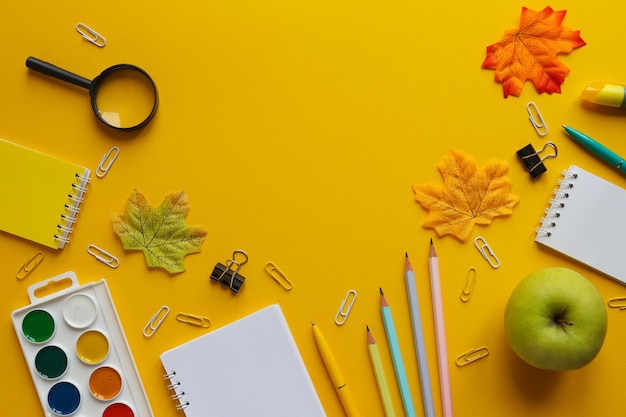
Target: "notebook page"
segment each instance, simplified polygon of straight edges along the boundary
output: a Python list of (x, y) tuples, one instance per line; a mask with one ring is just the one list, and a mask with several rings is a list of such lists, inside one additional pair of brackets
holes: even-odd
[[(626, 222), (624, 218), (626, 211), (626, 191), (620, 187), (572, 164), (566, 172), (578, 174), (576, 179), (567, 174), (558, 188), (549, 212), (543, 220), (543, 224), (537, 234), (535, 241), (581, 262), (619, 281), (626, 284), (626, 259), (623, 240), (626, 235)], [(560, 207), (561, 202), (564, 206)]]
[(175, 394), (184, 393), (179, 400), (181, 404), (188, 404), (184, 409), (185, 417), (205, 417), (209, 416), (232, 417), (322, 417), (325, 413), (278, 303), (275, 304), (164, 353), (160, 357), (166, 373), (171, 375), (170, 383), (180, 382)]

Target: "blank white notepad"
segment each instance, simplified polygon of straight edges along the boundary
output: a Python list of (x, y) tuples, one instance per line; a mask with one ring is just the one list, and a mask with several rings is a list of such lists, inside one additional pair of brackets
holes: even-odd
[(182, 409), (187, 417), (325, 417), (325, 413), (279, 305), (275, 304), (166, 352), (160, 356), (177, 409)]
[(568, 170), (564, 172), (544, 217), (538, 230), (535, 241), (583, 263), (626, 285), (626, 254), (624, 243), (626, 236), (626, 190), (572, 164)]

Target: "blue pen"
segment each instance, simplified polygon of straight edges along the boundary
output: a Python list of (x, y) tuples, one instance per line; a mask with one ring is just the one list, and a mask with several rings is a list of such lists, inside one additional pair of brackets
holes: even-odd
[(416, 417), (416, 414), (413, 403), (406, 373), (403, 362), (391, 310), (381, 288), (380, 291), (381, 313), (394, 368), (398, 385), (400, 390), (401, 397), (405, 413), (407, 417)]
[(568, 126), (562, 126), (569, 135), (577, 142), (588, 150), (593, 153), (613, 167), (618, 169), (622, 173), (626, 174), (626, 166), (624, 158), (621, 157), (600, 143), (588, 136)]

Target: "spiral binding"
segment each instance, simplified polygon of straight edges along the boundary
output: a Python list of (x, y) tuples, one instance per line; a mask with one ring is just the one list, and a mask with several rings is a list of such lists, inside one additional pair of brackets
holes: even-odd
[(566, 205), (566, 200), (569, 198), (571, 190), (575, 185), (573, 181), (578, 177), (577, 173), (572, 171), (564, 170), (562, 172), (563, 178), (558, 181), (558, 187), (553, 191), (554, 197), (549, 200), (550, 206), (545, 211), (545, 216), (539, 220), (541, 225), (536, 228), (536, 234), (548, 237), (552, 235), (552, 229), (558, 226), (558, 219), (561, 215), (561, 211)]
[(64, 204), (64, 211), (60, 216), (60, 222), (57, 226), (57, 233), (54, 234), (54, 238), (59, 244), (59, 248), (63, 248), (65, 244), (69, 243), (70, 239), (69, 235), (73, 232), (73, 226), (76, 222), (76, 217), (80, 210), (80, 204), (82, 204), (84, 200), (84, 195), (87, 191), (87, 186), (90, 180), (89, 176), (90, 172), (87, 170), (85, 176), (78, 173), (75, 174), (76, 182), (72, 183), (72, 187), (73, 193), (68, 194), (69, 203)]
[(169, 384), (167, 385), (167, 389), (173, 391), (173, 394), (170, 395), (173, 401), (178, 402), (175, 406), (176, 410), (183, 410), (191, 404), (183, 398), (185, 397), (185, 391), (178, 391), (179, 387), (181, 386), (181, 382), (174, 379), (177, 372), (173, 371), (163, 375), (164, 379), (169, 381)]

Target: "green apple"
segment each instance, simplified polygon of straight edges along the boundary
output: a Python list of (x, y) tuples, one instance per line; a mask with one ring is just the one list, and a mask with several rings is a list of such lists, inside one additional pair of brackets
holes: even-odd
[(519, 357), (529, 364), (538, 368), (552, 370), (572, 370), (580, 368), (591, 362), (599, 352), (603, 344), (607, 329), (607, 311), (602, 298), (593, 284), (580, 274), (570, 269), (561, 267), (549, 267), (532, 272), (521, 281), (514, 290), (509, 299), (505, 310), (504, 323), (506, 337), (510, 346)]

